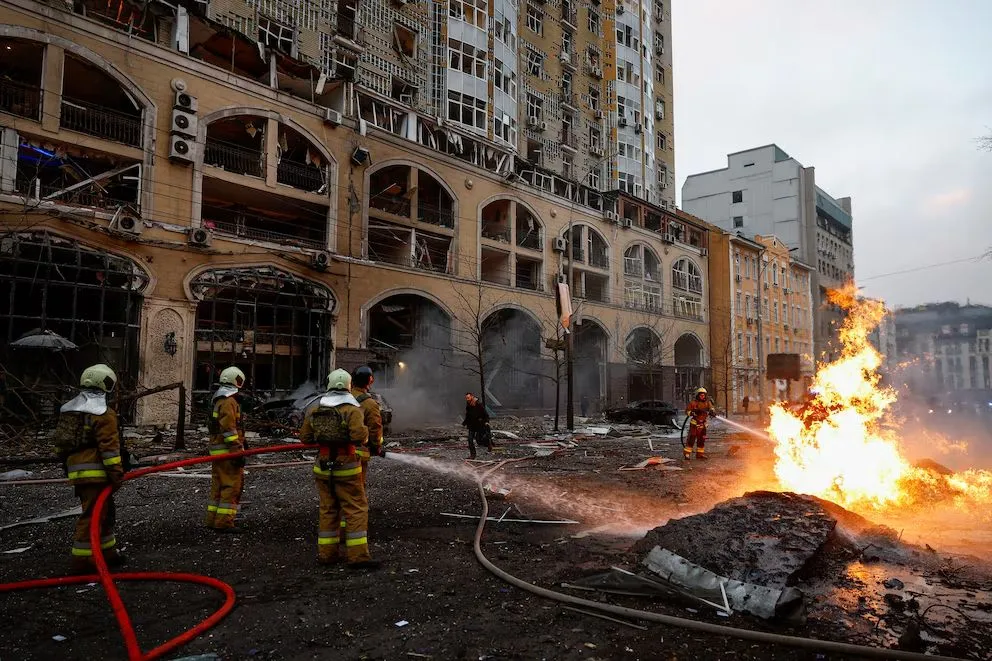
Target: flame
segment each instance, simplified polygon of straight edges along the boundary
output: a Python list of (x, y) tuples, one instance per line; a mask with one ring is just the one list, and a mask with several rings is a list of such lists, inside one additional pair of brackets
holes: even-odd
[(831, 363), (819, 365), (812, 388), (816, 395), (798, 412), (779, 404), (771, 405), (768, 431), (775, 444), (775, 474), (784, 489), (818, 496), (838, 503), (850, 509), (875, 511), (947, 500), (961, 506), (992, 505), (992, 472), (973, 470), (947, 475), (913, 465), (904, 455), (897, 435), (898, 429), (883, 424), (886, 413), (897, 398), (894, 390), (880, 385), (881, 357), (869, 340), (870, 334), (886, 314), (883, 302), (858, 298), (855, 285), (828, 292), (828, 300), (848, 312), (839, 334), (842, 350), (840, 358)]

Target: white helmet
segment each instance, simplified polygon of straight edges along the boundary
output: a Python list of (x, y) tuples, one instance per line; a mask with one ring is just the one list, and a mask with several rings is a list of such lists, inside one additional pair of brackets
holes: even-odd
[(96, 364), (85, 369), (81, 375), (80, 380), (80, 386), (84, 388), (93, 388), (102, 390), (108, 393), (112, 391), (118, 380), (116, 375), (110, 367), (104, 364)]
[(223, 370), (220, 375), (220, 384), (234, 386), (240, 389), (244, 385), (246, 378), (242, 370), (234, 366), (232, 366)]
[(329, 374), (328, 379), (328, 390), (336, 390), (351, 391), (352, 377), (345, 369), (336, 369)]

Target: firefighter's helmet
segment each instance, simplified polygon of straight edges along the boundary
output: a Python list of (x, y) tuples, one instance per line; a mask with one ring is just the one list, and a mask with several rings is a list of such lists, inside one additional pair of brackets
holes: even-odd
[(235, 366), (230, 366), (221, 372), (219, 381), (223, 385), (229, 385), (234, 386), (240, 389), (244, 386), (246, 379), (244, 372)]
[(345, 369), (336, 369), (329, 374), (328, 379), (328, 390), (346, 391), (350, 391), (352, 379), (350, 374)]
[(701, 395), (707, 395), (707, 391), (704, 387), (700, 387), (696, 389), (694, 396), (697, 398)]
[(111, 392), (117, 384), (117, 377), (114, 371), (108, 366), (104, 364), (96, 364), (85, 369), (82, 373), (80, 379), (80, 386), (84, 388), (92, 388), (102, 390), (105, 392)]

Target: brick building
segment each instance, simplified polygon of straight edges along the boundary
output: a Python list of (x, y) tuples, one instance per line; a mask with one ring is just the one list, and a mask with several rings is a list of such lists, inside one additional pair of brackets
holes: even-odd
[[(256, 394), (273, 399), (315, 388), (331, 367), (371, 363), (379, 369), (378, 388), (396, 394), (393, 407), (423, 399), (457, 405), (465, 388), (479, 389), (470, 365), (478, 352), (485, 356), (489, 403), (504, 410), (545, 409), (553, 406), (556, 320), (554, 292), (570, 271), (575, 306), (576, 396), (606, 403), (650, 396), (678, 399), (704, 378), (709, 358), (707, 259), (709, 230), (661, 205), (607, 184), (600, 190), (581, 177), (535, 178), (521, 135), (510, 145), (456, 123), (439, 121), (432, 77), (453, 74), (436, 35), (452, 34), (454, 5), (379, 3), (350, 4), (217, 1), (180, 3), (78, 2), (70, 13), (65, 3), (13, 0), (0, 8), (0, 206), (0, 298), (11, 303), (0, 319), (8, 387), (25, 387), (22, 406), (34, 406), (35, 386), (100, 359), (117, 368), (125, 388), (147, 388), (183, 381), (197, 399), (210, 391), (218, 369), (233, 362), (245, 370)], [(34, 369), (52, 357), (11, 351), (8, 343), (37, 329), (52, 330), (79, 346), (60, 364)], [(175, 420), (175, 394), (143, 398), (132, 415), (146, 423)], [(411, 31), (415, 40), (434, 36), (405, 56)], [(397, 110), (385, 90), (412, 101)], [(396, 46), (390, 58), (374, 56)]]

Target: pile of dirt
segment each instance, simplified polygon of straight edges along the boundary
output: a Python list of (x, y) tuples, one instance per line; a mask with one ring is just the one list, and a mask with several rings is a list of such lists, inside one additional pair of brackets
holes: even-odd
[(749, 493), (719, 504), (705, 513), (674, 520), (651, 531), (633, 547), (635, 552), (646, 553), (656, 546), (667, 549), (724, 577), (770, 587), (783, 587), (795, 584), (798, 575), (834, 535), (837, 519), (820, 499), (789, 493), (762, 492)]

